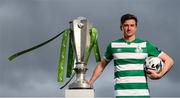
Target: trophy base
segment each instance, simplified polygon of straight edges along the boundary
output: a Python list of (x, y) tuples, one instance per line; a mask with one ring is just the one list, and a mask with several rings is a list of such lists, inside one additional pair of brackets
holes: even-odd
[(65, 92), (65, 98), (95, 98), (95, 93), (94, 89), (66, 89)]
[(92, 85), (91, 85), (84, 81), (85, 82), (76, 81), (74, 82), (73, 83), (69, 85), (69, 89), (92, 89), (93, 88)]

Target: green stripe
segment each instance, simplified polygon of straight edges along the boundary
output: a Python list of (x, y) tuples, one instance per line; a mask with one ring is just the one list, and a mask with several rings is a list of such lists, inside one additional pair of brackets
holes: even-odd
[(126, 71), (121, 71), (115, 72), (115, 78), (123, 77), (130, 76), (145, 76), (145, 74), (144, 70), (128, 70)]
[(115, 84), (115, 90), (119, 90), (128, 89), (148, 89), (147, 84), (148, 83), (118, 83), (120, 84)]
[(116, 96), (116, 98), (150, 98), (150, 96)]
[(144, 64), (145, 60), (146, 59), (118, 59), (114, 60), (115, 67), (117, 65), (130, 64)]
[[(112, 48), (112, 52), (115, 53), (136, 53), (136, 48)], [(140, 48), (143, 50), (142, 53), (147, 53), (147, 48)]]

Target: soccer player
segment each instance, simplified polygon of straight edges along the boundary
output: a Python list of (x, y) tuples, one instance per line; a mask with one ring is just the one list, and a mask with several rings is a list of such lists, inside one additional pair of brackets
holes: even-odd
[[(131, 14), (126, 14), (121, 17), (121, 19), (120, 28), (123, 34), (122, 38), (113, 41), (107, 46), (106, 51), (104, 55), (104, 57), (101, 61), (96, 67), (93, 73), (91, 78), (88, 82), (92, 85), (99, 76), (100, 76), (104, 69), (108, 64), (111, 60), (114, 60), (114, 75), (115, 83), (114, 87), (115, 93), (116, 98), (148, 98), (150, 97), (147, 83), (147, 76), (151, 79), (159, 79), (165, 75), (170, 69), (174, 63), (173, 59), (168, 55), (164, 52), (158, 49), (155, 45), (150, 42), (142, 40), (136, 38), (137, 25), (138, 21), (136, 16)], [(147, 71), (144, 70), (144, 66), (145, 58), (149, 56), (153, 56), (161, 58), (164, 63), (164, 67), (162, 68), (161, 72), (157, 73), (156, 71), (148, 69)]]

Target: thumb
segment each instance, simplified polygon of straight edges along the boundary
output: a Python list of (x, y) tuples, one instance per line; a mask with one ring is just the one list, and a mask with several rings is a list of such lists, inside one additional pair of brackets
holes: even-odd
[(155, 71), (152, 69), (147, 69), (147, 73), (150, 74), (151, 74)]

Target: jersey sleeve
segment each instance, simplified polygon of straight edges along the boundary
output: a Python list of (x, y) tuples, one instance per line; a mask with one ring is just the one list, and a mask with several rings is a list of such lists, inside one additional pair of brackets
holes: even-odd
[(161, 53), (164, 53), (153, 44), (149, 42), (147, 42), (147, 48), (148, 56), (152, 56), (159, 57)]
[(110, 61), (113, 59), (112, 53), (111, 49), (112, 50), (111, 46), (111, 42), (107, 47), (104, 55), (104, 59), (109, 62)]

